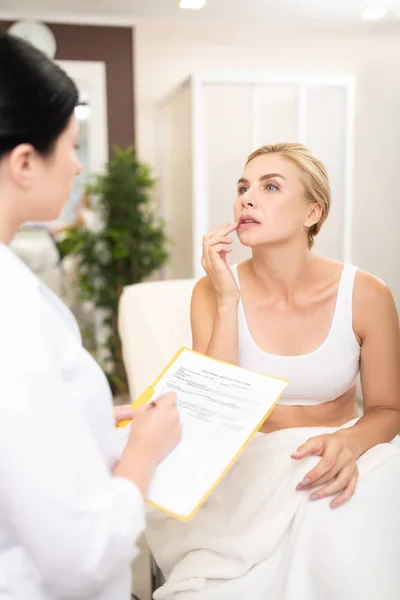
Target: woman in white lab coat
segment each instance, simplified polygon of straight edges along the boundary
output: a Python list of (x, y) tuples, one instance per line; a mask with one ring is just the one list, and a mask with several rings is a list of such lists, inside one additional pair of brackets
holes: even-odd
[(7, 248), (19, 227), (26, 221), (52, 221), (58, 217), (72, 189), (74, 177), (80, 169), (75, 150), (78, 143), (78, 126), (73, 112), (78, 100), (77, 88), (65, 73), (38, 51), (21, 40), (2, 34), (0, 40), (0, 388), (0, 597), (9, 600), (59, 600), (63, 599), (128, 600), (130, 593), (130, 563), (136, 552), (135, 542), (144, 528), (143, 498), (155, 467), (179, 440), (180, 424), (173, 397), (162, 398), (154, 408), (134, 414), (129, 441), (119, 457), (114, 421), (123, 415), (113, 414), (111, 394), (104, 373), (82, 346), (77, 324), (67, 308)]

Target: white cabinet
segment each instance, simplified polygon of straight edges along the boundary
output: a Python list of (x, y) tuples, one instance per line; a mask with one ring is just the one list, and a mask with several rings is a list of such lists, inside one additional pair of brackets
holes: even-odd
[[(203, 273), (201, 266), (201, 243), (203, 235), (212, 228), (231, 220), (237, 180), (240, 176), (247, 156), (259, 146), (279, 142), (303, 142), (327, 165), (332, 187), (332, 204), (330, 216), (316, 240), (316, 251), (334, 259), (351, 261), (353, 189), (354, 105), (354, 79), (350, 76), (282, 75), (266, 74), (262, 75), (209, 73), (205, 75), (194, 75), (186, 80), (163, 101), (160, 111), (159, 161), (160, 183), (160, 204), (172, 243), (167, 277), (200, 277)], [(248, 256), (248, 251), (236, 241), (229, 261), (235, 262)]]

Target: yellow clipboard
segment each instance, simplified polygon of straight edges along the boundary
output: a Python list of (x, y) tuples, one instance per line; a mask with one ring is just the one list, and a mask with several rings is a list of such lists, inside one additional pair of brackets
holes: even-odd
[[(176, 514), (167, 509), (146, 499), (147, 504), (161, 511), (174, 518), (183, 522), (189, 522), (195, 515), (208, 498), (225, 476), (254, 436), (259, 430), (279, 401), (285, 388), (284, 387), (281, 393), (273, 404), (268, 410), (244, 443), (229, 463), (189, 515), (187, 516)], [(186, 347), (181, 347), (152, 384), (131, 404), (131, 408), (137, 409), (143, 406), (149, 402), (155, 393), (155, 387), (182, 354), (186, 351), (203, 356), (205, 356)], [(288, 380), (278, 377), (264, 374), (260, 374), (286, 383), (285, 387), (289, 384)], [(118, 422), (117, 427), (125, 427), (131, 422), (128, 420)], [(220, 363), (227, 364), (222, 361), (207, 356), (206, 358)], [(247, 370), (242, 367), (236, 367), (240, 369)]]
[[(131, 409), (137, 409), (143, 406), (149, 402), (155, 392), (154, 388), (168, 371), (180, 356), (185, 350), (189, 350), (191, 352), (195, 352), (183, 346), (174, 356), (170, 361), (152, 384), (152, 385), (145, 389), (142, 393), (131, 405)], [(126, 427), (130, 423), (129, 419), (118, 422), (117, 427)]]

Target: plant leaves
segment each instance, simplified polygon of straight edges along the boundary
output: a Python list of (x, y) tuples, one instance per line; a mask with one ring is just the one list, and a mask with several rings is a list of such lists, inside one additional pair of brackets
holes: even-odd
[(105, 311), (104, 325), (108, 334), (103, 349), (106, 356), (102, 365), (114, 389), (122, 390), (127, 387), (126, 375), (123, 364), (121, 344), (118, 333), (118, 305), (124, 286), (140, 282), (148, 278), (167, 262), (169, 241), (166, 234), (164, 221), (159, 217), (155, 208), (152, 193), (156, 181), (149, 166), (139, 161), (133, 147), (123, 148), (114, 145), (114, 154), (103, 173), (95, 175), (86, 186), (87, 193), (94, 199), (96, 209), (101, 217), (103, 224), (102, 230), (96, 232), (83, 228), (67, 230), (64, 239), (58, 243), (61, 256), (73, 255), (78, 257), (79, 263), (77, 283), (81, 299), (91, 301), (96, 308)]

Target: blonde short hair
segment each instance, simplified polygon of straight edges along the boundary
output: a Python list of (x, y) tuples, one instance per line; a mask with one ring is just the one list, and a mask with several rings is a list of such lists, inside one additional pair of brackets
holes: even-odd
[(306, 199), (311, 203), (317, 203), (321, 206), (322, 212), (320, 220), (315, 224), (311, 226), (308, 232), (308, 244), (310, 249), (314, 243), (314, 238), (319, 232), (328, 215), (331, 202), (331, 192), (327, 170), (322, 162), (315, 157), (308, 148), (301, 144), (295, 143), (278, 143), (280, 144), (267, 145), (255, 150), (247, 159), (246, 165), (257, 157), (269, 154), (278, 154), (284, 157), (293, 163), (299, 170), (302, 183), (304, 187)]

